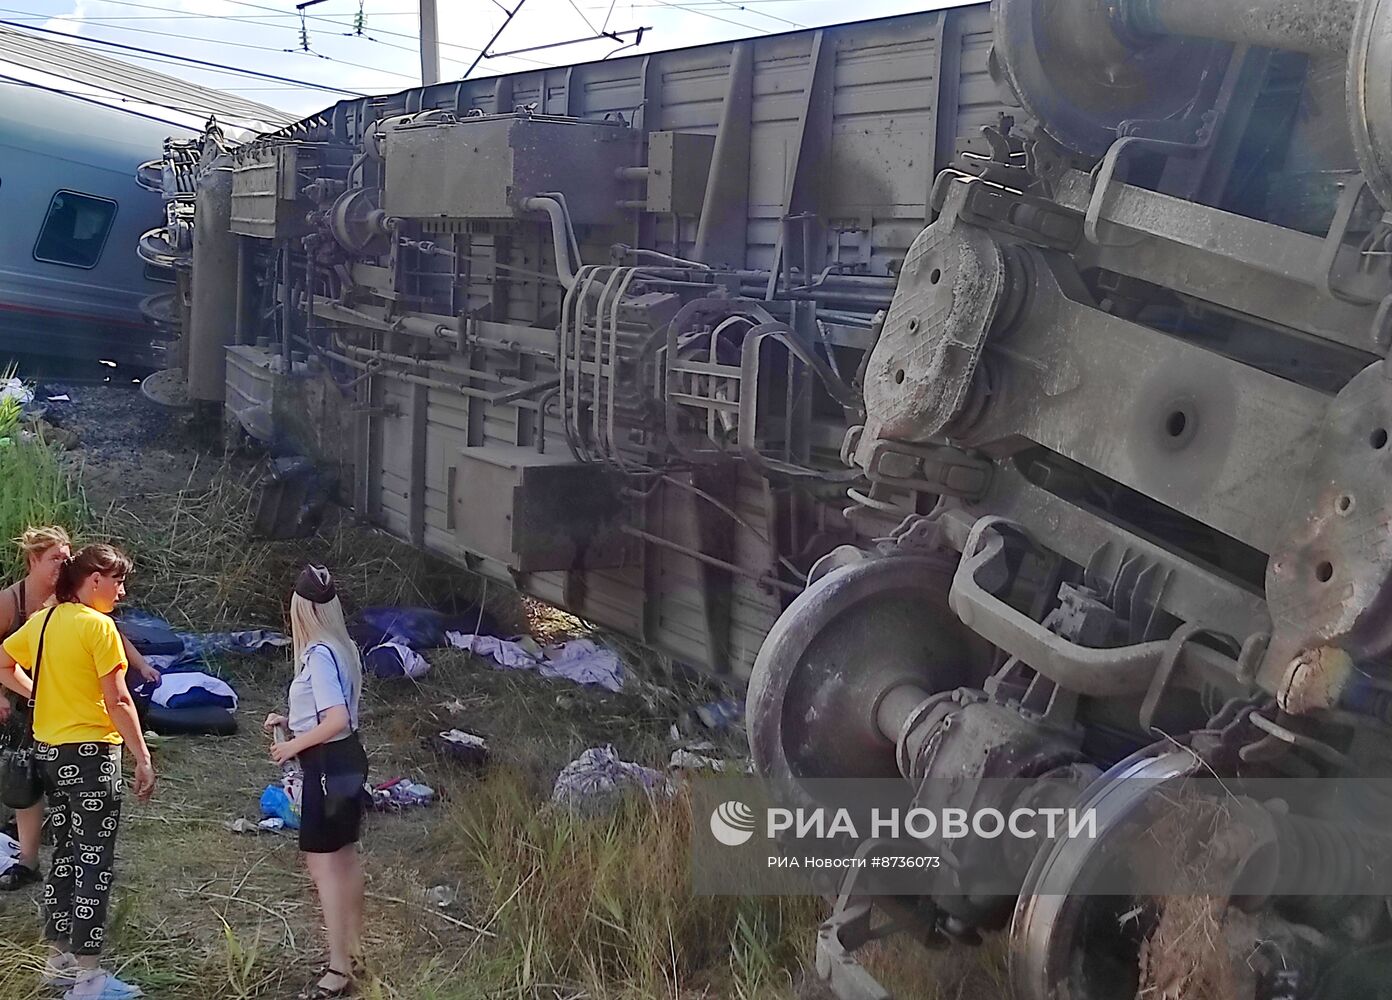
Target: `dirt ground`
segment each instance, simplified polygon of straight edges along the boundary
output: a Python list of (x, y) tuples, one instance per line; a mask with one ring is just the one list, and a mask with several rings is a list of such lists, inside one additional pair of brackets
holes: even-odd
[[(564, 983), (503, 992), (497, 964), (532, 960), (499, 946), (496, 928), (512, 897), (500, 901), (478, 866), (474, 811), (484, 788), (478, 774), (437, 756), (426, 744), (430, 734), (456, 727), (486, 736), (493, 752), (491, 767), (527, 793), (544, 793), (561, 767), (587, 747), (612, 743), (623, 758), (661, 767), (673, 745), (668, 730), (683, 709), (710, 690), (676, 690), (657, 664), (623, 647), (634, 680), (620, 695), (493, 669), (459, 651), (431, 651), (432, 671), (420, 680), (368, 681), (361, 724), (375, 783), (403, 775), (436, 788), (442, 799), (432, 808), (370, 816), (363, 843), (369, 907), (362, 996), (384, 998), (490, 1000), (500, 997), (610, 1000), (642, 994), (591, 994)], [(292, 835), (231, 833), (226, 824), (239, 818), (257, 819), (259, 792), (278, 777), (258, 725), (268, 711), (281, 709), (290, 669), (286, 654), (219, 657), (215, 666), (240, 694), (238, 735), (166, 738), (153, 750), (160, 784), (153, 802), (125, 806), (109, 952), (123, 973), (156, 998), (287, 998), (295, 996), (323, 959), (319, 919)], [(220, 458), (199, 452), (217, 443), (191, 432), (182, 416), (155, 407), (131, 388), (48, 385), (39, 392), (73, 396), (50, 410), (51, 422), (75, 434), (81, 445), (72, 452), (97, 522), (125, 534), (172, 532), (169, 522), (189, 518), (187, 500), (228, 474)], [(993, 943), (979, 953), (956, 953), (947, 963), (888, 946), (870, 960), (905, 1000), (994, 997), (1004, 992), (1000, 951)], [(0, 898), (0, 997), (17, 1000), (39, 996), (36, 971), (44, 953), (37, 937), (37, 891)], [(184, 590), (137, 579), (131, 600), (179, 623), (223, 620), (237, 608), (262, 606), (226, 595), (227, 581), (207, 581)], [(808, 977), (817, 916), (810, 909), (802, 927), (788, 933), (800, 960), (781, 972), (782, 985), (752, 995), (820, 1000), (830, 997)], [(489, 609), (502, 617), (563, 632), (580, 624), (493, 590)], [(365, 525), (336, 523), (332, 552), (379, 551), (387, 542)], [(737, 995), (698, 981), (664, 990), (673, 1000)], [(739, 733), (717, 735), (723, 753), (737, 758), (744, 750)], [(270, 600), (262, 619), (236, 624), (283, 629)], [(193, 573), (191, 559), (207, 553), (187, 553), (162, 571)], [(472, 583), (460, 583), (462, 600), (475, 593)]]

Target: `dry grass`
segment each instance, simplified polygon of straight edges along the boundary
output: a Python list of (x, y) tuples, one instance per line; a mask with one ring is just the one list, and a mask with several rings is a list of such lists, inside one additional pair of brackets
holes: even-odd
[[(460, 654), (447, 654), (421, 682), (373, 682), (364, 709), (363, 732), (377, 781), (403, 773), (439, 789), (446, 798), (434, 808), (371, 818), (364, 842), (369, 898), (365, 996), (385, 998), (515, 998), (786, 997), (809, 956), (818, 915), (816, 902), (690, 896), (686, 884), (689, 820), (683, 800), (660, 808), (638, 801), (612, 819), (581, 821), (541, 809), (558, 766), (601, 733), (626, 755), (654, 763), (667, 721), (624, 699), (488, 669)], [(276, 776), (254, 722), (279, 702), (288, 666), (258, 658), (224, 663), (224, 670), (242, 695), (243, 733), (227, 738), (172, 739), (155, 750), (160, 787), (149, 806), (128, 804), (123, 826), (112, 934), (114, 959), (153, 996), (166, 999), (293, 997), (319, 955), (318, 914), (292, 838), (231, 834), (222, 824), (240, 815), (254, 816), (259, 791)], [(32, 904), (12, 898), (0, 915), (0, 996), (13, 1000), (36, 998), (37, 918)], [(430, 732), (455, 725), (489, 733), (496, 764), (482, 778), (433, 757), (419, 742)], [(457, 901), (444, 910), (430, 906), (426, 895), (438, 884), (457, 891)]]
[(1011, 995), (1007, 966), (1007, 934), (1001, 933), (988, 936), (980, 947), (951, 946), (928, 949), (905, 935), (865, 946), (861, 957), (867, 969), (900, 1000), (1000, 1000)]
[[(313, 559), (331, 567), (347, 610), (367, 604), (449, 605), (476, 595), (478, 587), (471, 575), (449, 567), (332, 507), (316, 535), (291, 542), (266, 541), (252, 535), (255, 490), (262, 468), (228, 465), (214, 469), (208, 488), (194, 488), (199, 469), (190, 470), (187, 486), (175, 492), (124, 495), (95, 510), (93, 534), (122, 544), (136, 555), (137, 565), (130, 582), (130, 602), (161, 611), (178, 627), (211, 629), (253, 625), (263, 627), (286, 621), (289, 590), (302, 564)], [(505, 608), (525, 628), (516, 605)]]
[[(662, 686), (640, 680), (617, 695), (489, 668), (461, 651), (432, 651), (433, 670), (419, 681), (368, 682), (362, 729), (377, 781), (404, 774), (437, 788), (445, 798), (434, 808), (371, 818), (364, 840), (369, 912), (363, 997), (406, 1000), (715, 998), (790, 997), (812, 954), (817, 902), (691, 897), (686, 881), (689, 822), (684, 799), (661, 808), (638, 802), (612, 819), (582, 822), (541, 809), (558, 768), (587, 746), (611, 742), (626, 758), (660, 766), (669, 750), (665, 735), (682, 701)], [(322, 958), (318, 913), (292, 837), (232, 834), (223, 825), (238, 816), (254, 817), (260, 790), (277, 777), (257, 725), (267, 711), (281, 707), (290, 667), (283, 655), (224, 659), (215, 665), (240, 693), (242, 732), (230, 738), (172, 738), (154, 750), (161, 785), (153, 803), (126, 806), (111, 927), (112, 959), (153, 998), (292, 998)], [(189, 627), (277, 626), (283, 621), (285, 594), (301, 561), (315, 557), (333, 566), (349, 603), (461, 603), (478, 593), (468, 575), (442, 567), (346, 517), (332, 516), (315, 538), (293, 543), (258, 542), (249, 535), (252, 471), (219, 469), (211, 487), (124, 498), (95, 513), (95, 534), (126, 543), (138, 560), (131, 601)], [(35, 896), (17, 896), (0, 905), (0, 995), (10, 1000), (37, 998), (38, 926)], [(424, 743), (433, 732), (457, 726), (485, 735), (493, 748), (494, 764), (483, 777), (436, 758)], [(489, 611), (522, 625), (539, 612), (555, 636), (582, 626), (489, 587)], [(457, 900), (442, 910), (428, 901), (433, 886), (451, 886)]]
[(1222, 1000), (1251, 993), (1255, 986), (1251, 959), (1257, 949), (1257, 921), (1229, 904), (1233, 877), (1255, 845), (1254, 833), (1233, 814), (1228, 801), (1201, 794), (1191, 796), (1182, 788), (1166, 796), (1167, 806), (1149, 832), (1145, 863), (1165, 871), (1177, 894), (1145, 901), (1154, 925), (1139, 949), (1139, 996), (1152, 1000)]

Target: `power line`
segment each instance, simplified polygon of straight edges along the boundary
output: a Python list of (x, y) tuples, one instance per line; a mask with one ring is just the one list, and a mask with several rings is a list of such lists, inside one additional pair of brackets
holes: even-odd
[(303, 87), (353, 97), (365, 97), (370, 96), (360, 92), (252, 70), (241, 69), (220, 63), (183, 56), (179, 56), (116, 42), (95, 38), (74, 36), (67, 33), (11, 22), (0, 18), (0, 25), (5, 25), (26, 32), (37, 32), (62, 38), (72, 44), (75, 37), (79, 37), (80, 41), (186, 64), (195, 65), (251, 77), (293, 84)]
[[(194, 18), (225, 20), (241, 25), (258, 25), (292, 31), (302, 19), (321, 21), (340, 28), (353, 28), (352, 24), (329, 20), (327, 17), (310, 15), (273, 13), (253, 15), (236, 15), (195, 13), (180, 16)], [(384, 42), (366, 34), (360, 35), (353, 31), (341, 32), (343, 37), (357, 37), (398, 50), (415, 53), (416, 49)], [(138, 9), (159, 10), (164, 8), (153, 5), (134, 2), (130, 0), (103, 0), (111, 4)], [(259, 19), (268, 17), (292, 18), (296, 24), (271, 24)], [(119, 19), (115, 18), (85, 17), (85, 21), (99, 22)], [(255, 9), (270, 11), (274, 8), (264, 8), (257, 5), (247, 5)], [(157, 16), (151, 15), (149, 19), (158, 20)], [(223, 0), (229, 3), (233, 0)]]
[[(640, 44), (644, 34), (653, 29), (646, 27), (617, 32), (611, 32), (531, 46), (499, 53), (486, 53), (485, 58), (504, 58), (522, 53), (544, 50), (607, 39), (620, 43), (621, 48), (635, 47)], [(622, 35), (636, 34), (635, 41), (623, 44)]]
[(467, 69), (462, 79), (468, 78), (481, 60), (485, 57), (487, 50), (493, 46), (504, 31), (520, 11), (527, 0), (516, 0), (516, 6), (507, 14), (506, 18)]
[[(783, 23), (795, 28), (802, 29), (808, 26), (777, 15), (765, 13), (759, 10), (748, 10), (749, 13)], [(732, 0), (718, 0), (722, 5), (721, 9), (747, 10), (745, 6)], [(691, 13), (702, 13), (701, 9), (693, 5), (689, 8)], [(673, 3), (668, 6), (681, 6), (685, 9), (685, 5)]]
[[(659, 6), (681, 11), (738, 27), (759, 34), (766, 34), (769, 30), (717, 15), (704, 10), (688, 8), (676, 3), (665, 0), (652, 0)], [(801, 28), (801, 25), (794, 25)]]
[[(302, 51), (298, 48), (276, 48), (213, 38), (190, 36), (147, 28), (130, 27), (122, 24), (105, 24), (103, 18), (83, 18), (84, 23), (91, 22), (96, 26), (114, 30), (199, 41), (213, 44), (252, 48), (273, 52)], [(288, 24), (274, 24), (251, 20), (251, 15), (192, 14), (187, 16), (203, 19), (228, 20), (240, 26), (255, 25), (277, 29), (294, 31), (296, 26)], [(370, 72), (375, 72), (414, 82), (417, 77), (382, 68), (355, 63), (319, 52), (309, 51), (311, 55)], [(416, 49), (384, 42), (366, 35), (358, 36), (353, 32), (341, 32), (346, 37), (361, 37), (368, 41), (405, 52), (416, 53)], [(123, 0), (103, 0), (108, 3), (137, 9), (162, 10), (160, 7)], [(351, 27), (337, 22), (329, 22), (338, 27)], [(448, 60), (461, 65), (465, 64), (463, 60)]]
[(0, 79), (9, 83), (52, 93), (93, 104), (115, 111), (127, 114), (190, 131), (197, 131), (186, 124), (175, 122), (128, 108), (114, 107), (103, 101), (29, 81), (0, 74)]
[[(173, 32), (166, 32), (145, 28), (136, 28), (119, 25), (99, 25), (95, 26), (109, 30), (119, 30), (139, 34), (180, 39), (186, 41), (256, 50), (280, 54), (297, 52), (298, 50), (259, 45), (222, 39), (186, 35)], [(375, 72), (403, 79), (414, 81), (415, 77), (393, 71), (351, 62), (315, 52), (307, 53), (321, 59), (370, 72)], [(50, 30), (23, 24), (11, 25), (25, 30), (40, 31)], [(1, 7), (0, 11), (8, 13), (27, 13)], [(63, 32), (49, 32), (70, 38), (83, 36), (76, 36)], [(268, 25), (268, 27), (283, 27), (279, 25)]]
[[(200, 41), (242, 48), (273, 52), (283, 51), (275, 48), (255, 44), (213, 39), (208, 39), (145, 28), (134, 28), (116, 25), (97, 25), (111, 30), (119, 30), (149, 35), (176, 38), (192, 41)], [(11, 14), (27, 14), (27, 11), (0, 7), (0, 11)], [(14, 26), (28, 30), (45, 31), (50, 30), (19, 24)], [(74, 37), (80, 37), (64, 32), (53, 31), (51, 33)]]
[[(240, 22), (259, 23), (258, 18), (279, 18), (299, 20), (299, 14), (220, 15), (195, 13), (168, 13), (161, 15), (83, 15), (80, 21), (85, 22), (185, 20), (194, 20), (212, 18)], [(55, 15), (34, 15), (30, 14), (16, 20), (47, 22), (55, 19)], [(402, 15), (409, 12), (374, 12), (372, 16), (377, 17)], [(118, 0), (102, 0), (108, 3), (114, 3)], [(150, 5), (147, 9), (162, 9)], [(133, 5), (129, 6), (144, 7), (148, 5)], [(63, 15), (56, 15), (61, 19)]]
[[(333, 19), (333, 15), (313, 15), (306, 12), (288, 15), (274, 8), (244, 0), (222, 0), (227, 4), (252, 10), (267, 12), (267, 16), (285, 17), (289, 15), (298, 21), (303, 13), (303, 20), (319, 22), (341, 29), (354, 27), (351, 23)], [(418, 43), (418, 35), (378, 28), (370, 34), (359, 35), (355, 32), (341, 32), (345, 37), (360, 37), (385, 47), (414, 54), (418, 53), (418, 48), (393, 44), (372, 36), (382, 35), (407, 39)], [(541, 68), (554, 68), (554, 63), (508, 54), (489, 58), (505, 58)], [(470, 53), (476, 56), (484, 50), (473, 46), (440, 40), (438, 46)], [(104, 0), (117, 5), (141, 9), (158, 10), (162, 8), (129, 0)], [(467, 78), (479, 60), (455, 59), (445, 57), (442, 61), (469, 67), (462, 77)], [(237, 18), (239, 23), (258, 23), (249, 20), (253, 15), (232, 15), (200, 14), (195, 16), (224, 19)], [(294, 30), (294, 25), (265, 25), (271, 27)], [(587, 24), (591, 24), (574, 2), (569, 0)], [(416, 77), (403, 74), (392, 74), (415, 81)], [(496, 0), (492, 0), (506, 13), (508, 9)], [(370, 16), (388, 16), (374, 12)], [(411, 12), (396, 12), (403, 15)], [(375, 67), (359, 67), (370, 69)]]
[(598, 35), (601, 34), (590, 21), (574, 0), (566, 0), (569, 4), (593, 34)]
[[(269, 11), (276, 10), (260, 4), (252, 3), (247, 0), (223, 0), (223, 2), (250, 9)], [(483, 51), (476, 47), (440, 40), (439, 47), (456, 49), (475, 54)], [(383, 29), (375, 29), (375, 34), (404, 38), (417, 42), (418, 36), (402, 32)], [(334, 20), (322, 15), (318, 16), (306, 15), (307, 19), (322, 21), (340, 27), (352, 27), (344, 22)], [(553, 68), (553, 64), (532, 60), (518, 60), (524, 62), (532, 62), (548, 68)], [(502, 7), (505, 13), (508, 8)], [(110, 0), (111, 3), (119, 0)]]

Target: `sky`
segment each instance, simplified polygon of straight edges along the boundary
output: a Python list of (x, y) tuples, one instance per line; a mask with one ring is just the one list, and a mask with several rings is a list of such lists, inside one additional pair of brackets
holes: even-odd
[[(0, 0), (0, 22), (64, 32), (77, 42), (99, 39), (363, 93), (389, 93), (420, 84), (417, 0), (321, 0), (297, 14), (295, 0)], [(956, 5), (958, 0), (692, 0), (527, 0), (489, 52), (501, 53), (564, 42), (573, 43), (520, 54), (480, 59), (470, 75), (476, 77), (686, 46)], [(438, 0), (441, 80), (461, 79), (519, 0)], [(345, 96), (286, 83), (179, 65), (126, 51), (102, 48), (104, 54), (303, 115), (318, 111)], [(627, 33), (621, 41), (594, 37), (601, 31)], [(632, 29), (649, 28), (636, 48)]]

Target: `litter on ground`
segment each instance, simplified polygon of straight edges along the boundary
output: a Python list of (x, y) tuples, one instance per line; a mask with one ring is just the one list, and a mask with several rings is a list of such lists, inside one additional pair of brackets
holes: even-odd
[(395, 811), (432, 805), (437, 795), (432, 787), (402, 777), (393, 779), (373, 787), (371, 793), (373, 808), (383, 811)]
[(612, 745), (588, 749), (564, 767), (556, 779), (551, 798), (552, 805), (584, 817), (597, 817), (613, 812), (618, 806), (626, 792), (636, 790), (656, 799), (670, 799), (675, 793), (675, 788), (670, 780), (660, 772), (638, 764), (621, 760)]
[(487, 763), (490, 753), (487, 742), (483, 737), (457, 729), (440, 732), (427, 740), (431, 748), (439, 755), (458, 763), (478, 767)]

